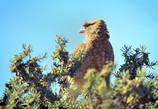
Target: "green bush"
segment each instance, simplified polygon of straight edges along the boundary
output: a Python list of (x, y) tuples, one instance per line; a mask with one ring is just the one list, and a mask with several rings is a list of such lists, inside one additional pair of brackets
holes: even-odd
[[(46, 58), (48, 54), (44, 53), (41, 57), (31, 56), (32, 51), (30, 45), (22, 45), (23, 50), (19, 54), (15, 54), (12, 59), (10, 66), (10, 71), (15, 74), (5, 85), (6, 86), (4, 94), (0, 101), (0, 109), (55, 109), (115, 109), (120, 109), (124, 108), (129, 109), (154, 109), (158, 108), (158, 75), (155, 73), (150, 73), (148, 69), (153, 69), (157, 62), (150, 62), (149, 58), (149, 54), (144, 47), (137, 48), (132, 50), (131, 47), (124, 46), (122, 50), (125, 63), (121, 65), (118, 71), (116, 71), (115, 67), (111, 61), (103, 68), (101, 72), (98, 72), (94, 69), (89, 69), (84, 78), (88, 80), (83, 87), (82, 93), (78, 99), (72, 100), (67, 102), (62, 99), (62, 95), (57, 92), (53, 92), (52, 89), (51, 84), (56, 83), (64, 83), (66, 91), (71, 90), (65, 81), (63, 81), (63, 76), (68, 75), (72, 77), (76, 75), (75, 70), (80, 66), (80, 62), (82, 53), (77, 57), (69, 56), (69, 54), (65, 48), (68, 41), (64, 38), (58, 35), (56, 42), (57, 42), (56, 49), (52, 54), (52, 68), (47, 74), (43, 74), (44, 67), (39, 64), (42, 59)], [(108, 72), (112, 72), (112, 75), (115, 76), (114, 82), (110, 83), (110, 78)]]

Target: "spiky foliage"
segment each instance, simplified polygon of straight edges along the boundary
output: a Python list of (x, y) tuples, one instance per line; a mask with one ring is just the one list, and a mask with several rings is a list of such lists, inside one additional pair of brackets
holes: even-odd
[[(133, 78), (134, 80), (137, 75), (137, 73), (136, 73), (139, 67), (140, 69), (144, 68), (148, 68), (148, 67), (153, 69), (153, 65), (154, 67), (157, 63), (157, 61), (153, 61), (151, 63), (149, 59), (149, 55), (150, 53), (145, 50), (147, 49), (143, 46), (142, 46), (139, 48), (133, 49), (133, 51), (130, 45), (129, 47), (125, 45), (124, 46), (121, 50), (123, 52), (122, 55), (125, 59), (124, 60), (125, 63), (121, 65), (121, 66), (117, 74), (118, 75), (116, 76), (121, 78), (122, 77), (122, 73), (120, 72), (127, 71), (128, 71), (130, 75), (129, 78), (130, 79), (132, 80)], [(148, 75), (146, 75), (146, 77), (151, 78), (153, 78), (153, 76), (151, 73)]]
[[(6, 88), (3, 96), (0, 101), (0, 109), (55, 109), (116, 109), (120, 108), (133, 109), (154, 109), (158, 108), (158, 74), (150, 73), (148, 69), (153, 68), (156, 64), (156, 62), (149, 62), (149, 54), (143, 47), (137, 48), (132, 51), (131, 47), (124, 46), (122, 50), (125, 61), (118, 71), (115, 71), (114, 67), (112, 63), (106, 65), (100, 73), (94, 69), (89, 69), (84, 77), (87, 81), (82, 92), (80, 99), (74, 100), (67, 102), (62, 100), (61, 97), (63, 95), (58, 95), (58, 93), (52, 91), (51, 84), (56, 83), (63, 84), (64, 82), (62, 78), (66, 75), (75, 76), (76, 70), (80, 65), (81, 55), (82, 57), (82, 51), (79, 57), (70, 57), (68, 53), (65, 48), (68, 41), (64, 38), (58, 35), (57, 36), (57, 41), (56, 50), (52, 54), (52, 63), (53, 65), (51, 69), (47, 74), (43, 74), (44, 68), (39, 64), (42, 59), (46, 58), (46, 54), (37, 57), (37, 56), (32, 57), (31, 53), (31, 49), (30, 45), (22, 45), (23, 49), (21, 53), (14, 55), (11, 62), (10, 66), (10, 70), (14, 75), (6, 84)], [(116, 72), (114, 82), (109, 84), (109, 76), (108, 72)], [(106, 87), (109, 85), (110, 84), (110, 87)], [(67, 85), (66, 83), (63, 85)]]
[(56, 47), (56, 51), (52, 53), (53, 65), (53, 69), (52, 67), (51, 73), (57, 78), (59, 83), (63, 82), (62, 77), (66, 75), (74, 76), (75, 74), (76, 69), (80, 66), (80, 62), (82, 53), (82, 51), (78, 57), (75, 57), (71, 56), (71, 58), (65, 48), (67, 43), (68, 43), (68, 39), (67, 41), (65, 38), (58, 35), (57, 36), (57, 41), (56, 39), (57, 44)]
[(152, 73), (148, 72), (147, 68), (153, 68), (157, 63), (157, 61), (150, 62), (149, 59), (149, 53), (147, 52), (146, 51), (145, 47), (141, 46), (140, 48), (133, 49), (133, 52), (131, 48), (131, 47), (124, 46), (122, 50), (124, 58), (125, 58), (125, 62), (120, 68), (116, 75), (115, 74), (116, 78), (115, 81), (113, 85), (113, 95), (114, 99), (118, 98), (121, 104), (121, 107), (134, 108), (132, 109), (147, 108), (151, 108), (151, 104), (154, 105), (156, 104), (157, 98), (154, 93), (157, 93), (157, 87), (155, 87), (156, 82), (157, 84), (157, 78), (156, 80), (157, 74)]
[(119, 103), (115, 102), (118, 100), (113, 100), (111, 95), (112, 93), (112, 89), (108, 87), (109, 82), (107, 81), (109, 78), (109, 74), (107, 73), (112, 72), (113, 68), (113, 64), (112, 62), (108, 64), (103, 68), (101, 72), (98, 72), (94, 69), (89, 69), (84, 78), (88, 80), (86, 84), (84, 86), (83, 99), (82, 97), (81, 101), (83, 108), (92, 109), (104, 109), (108, 108), (117, 109), (117, 108), (119, 105)]
[(46, 75), (42, 74), (43, 70), (38, 63), (39, 62), (43, 59), (46, 58), (46, 52), (43, 56), (37, 57), (32, 57), (31, 54), (31, 49), (30, 45), (27, 46), (23, 44), (23, 50), (21, 53), (17, 54), (16, 53), (12, 59), (10, 67), (10, 71), (16, 75), (7, 83), (7, 88), (6, 93), (8, 97), (7, 104), (7, 108), (13, 109), (14, 108), (20, 108), (25, 107), (29, 108), (33, 106), (35, 107), (33, 108), (38, 108), (42, 106), (45, 107), (47, 107), (45, 102), (50, 101), (52, 104), (55, 100), (59, 100), (58, 99), (57, 95), (54, 94), (51, 89), (51, 83), (55, 81), (55, 80), (54, 76), (49, 73)]
[[(80, 62), (79, 59), (81, 58), (69, 58), (68, 52), (66, 51), (65, 46), (68, 41), (65, 38), (58, 36), (57, 37), (56, 43), (57, 42), (56, 50), (52, 55), (53, 62), (53, 66), (51, 70), (47, 74), (43, 74), (44, 68), (43, 70), (43, 66), (40, 66), (39, 63), (40, 63), (42, 59), (46, 58), (47, 54), (45, 53), (41, 56), (36, 56), (32, 57), (31, 54), (31, 47), (32, 46), (23, 44), (22, 47), (23, 49), (21, 53), (17, 54), (16, 53), (12, 59), (10, 67), (10, 71), (15, 74), (9, 81), (10, 82), (6, 83), (5, 97), (2, 98), (1, 103), (2, 105), (6, 105), (7, 108), (11, 109), (15, 108), (16, 109), (25, 108), (29, 109), (31, 108), (36, 109), (42, 108), (40, 109), (47, 108), (52, 108), (56, 107), (60, 108), (69, 107), (65, 102), (60, 100), (60, 96), (55, 93), (52, 92), (51, 84), (58, 82), (58, 83), (63, 82), (62, 80), (62, 76), (67, 75), (74, 76), (75, 74), (74, 73), (75, 69), (79, 66)], [(75, 107), (72, 104), (71, 107)]]

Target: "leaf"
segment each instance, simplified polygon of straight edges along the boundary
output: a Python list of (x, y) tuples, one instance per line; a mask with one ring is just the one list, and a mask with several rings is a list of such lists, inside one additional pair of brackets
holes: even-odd
[(127, 103), (130, 103), (134, 98), (135, 97), (131, 96), (127, 98)]
[(106, 88), (106, 86), (105, 82), (102, 82), (98, 87), (99, 94), (102, 94), (102, 91), (103, 93)]
[(93, 75), (96, 71), (96, 69), (88, 69), (88, 70), (85, 76), (84, 75), (84, 79), (88, 79), (89, 80)]

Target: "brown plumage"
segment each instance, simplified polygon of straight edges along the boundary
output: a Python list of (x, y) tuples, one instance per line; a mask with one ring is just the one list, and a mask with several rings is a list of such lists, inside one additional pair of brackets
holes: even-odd
[(104, 65), (105, 65), (110, 61), (114, 62), (114, 55), (112, 47), (109, 41), (109, 36), (107, 28), (105, 23), (104, 20), (92, 20), (94, 21), (89, 21), (84, 23), (83, 28), (80, 32), (81, 33), (85, 33), (85, 38), (84, 42), (79, 45), (72, 53), (71, 55), (76, 56), (78, 56), (80, 52), (80, 51), (84, 50), (84, 53), (81, 59), (81, 65), (76, 71), (77, 73), (75, 77), (65, 77), (70, 84), (71, 84), (70, 87), (71, 87), (75, 90), (72, 90), (69, 94), (65, 94), (65, 98), (67, 99), (70, 93), (72, 98), (73, 97), (77, 97), (80, 92), (81, 86), (87, 81), (83, 79), (83, 78), (88, 69), (93, 68), (99, 71), (101, 71)]

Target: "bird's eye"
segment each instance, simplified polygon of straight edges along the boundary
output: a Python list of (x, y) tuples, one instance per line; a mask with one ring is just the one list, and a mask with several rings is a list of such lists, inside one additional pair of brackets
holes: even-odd
[(83, 26), (88, 27), (93, 24), (86, 24)]
[(85, 23), (83, 26), (86, 28), (96, 23)]

